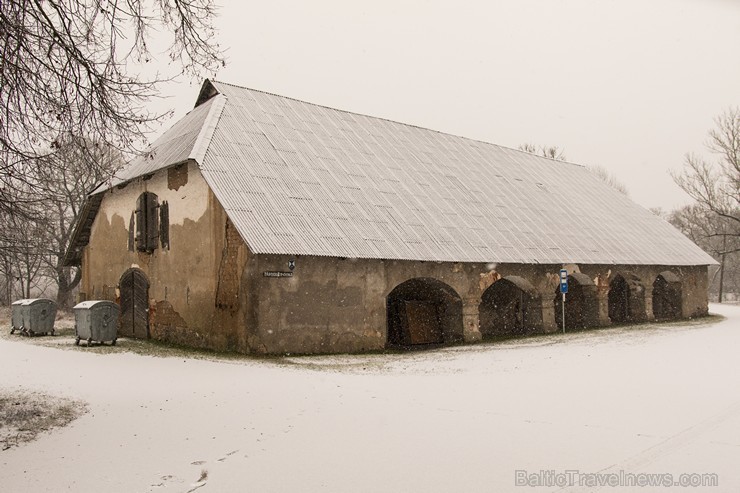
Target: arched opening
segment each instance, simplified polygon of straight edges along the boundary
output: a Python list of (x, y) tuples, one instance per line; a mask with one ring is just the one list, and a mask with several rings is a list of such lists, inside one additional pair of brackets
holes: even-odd
[(485, 338), (512, 335), (520, 335), (532, 332), (538, 325), (542, 315), (536, 312), (539, 305), (539, 296), (533, 286), (523, 278), (516, 276), (508, 276), (495, 282), (483, 292), (479, 307), (480, 333)]
[(682, 288), (680, 278), (668, 270), (658, 275), (653, 284), (652, 299), (653, 312), (655, 319), (662, 320), (677, 319), (682, 317)]
[[(584, 274), (580, 273), (573, 273), (568, 276), (568, 291), (565, 298), (565, 322), (566, 330), (581, 329), (596, 326), (598, 323), (598, 303), (596, 293), (596, 287), (592, 280)], [(555, 318), (557, 326), (561, 331), (563, 328), (563, 305), (562, 294), (559, 287), (556, 288), (554, 301), (555, 309)]]
[(608, 313), (610, 318), (613, 323), (623, 323), (628, 320), (629, 306), (629, 287), (626, 281), (621, 275), (618, 275), (611, 281), (608, 296)]
[(462, 340), (463, 327), (462, 314), (462, 300), (453, 288), (438, 280), (427, 278), (415, 278), (398, 285), (387, 295), (387, 322), (388, 326), (387, 345), (393, 347), (408, 347), (446, 343)]
[(613, 323), (625, 323), (645, 320), (644, 295), (644, 287), (639, 279), (634, 274), (626, 273), (622, 273), (615, 276), (610, 283), (608, 297), (608, 313), (609, 317)]
[(145, 339), (150, 337), (149, 328), (149, 298), (148, 294), (149, 282), (144, 272), (139, 269), (131, 268), (126, 271), (121, 277), (119, 282), (121, 311), (120, 312), (120, 320), (119, 335), (129, 337)]

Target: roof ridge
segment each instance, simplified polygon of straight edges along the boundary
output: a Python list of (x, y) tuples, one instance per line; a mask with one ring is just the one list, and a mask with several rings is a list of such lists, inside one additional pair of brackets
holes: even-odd
[(388, 118), (370, 115), (353, 111), (346, 110), (304, 100), (271, 92), (213, 79), (213, 83), (221, 84), (244, 90), (257, 92), (271, 96), (290, 100), (343, 113), (375, 119), (422, 130), (434, 132), (439, 134), (462, 139), (473, 142), (497, 147), (526, 154), (537, 158), (549, 160), (556, 163), (562, 163), (587, 168), (587, 166), (565, 160), (561, 160), (528, 152), (523, 150), (494, 143), (434, 129), (414, 124), (399, 121)]
[(195, 161), (199, 167), (201, 166), (211, 142), (217, 125), (220, 119), (228, 97), (220, 93), (211, 98), (211, 108), (208, 109), (208, 113), (195, 141), (191, 150), (189, 158)]

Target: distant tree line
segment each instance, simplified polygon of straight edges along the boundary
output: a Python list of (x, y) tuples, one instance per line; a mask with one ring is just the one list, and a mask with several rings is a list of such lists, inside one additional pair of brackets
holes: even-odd
[[(557, 146), (540, 146), (530, 143), (525, 143), (518, 146), (518, 149), (529, 153), (536, 154), (552, 159), (562, 161), (567, 160), (563, 149)], [(587, 166), (586, 168), (602, 180), (624, 195), (628, 195), (628, 190), (626, 186), (619, 181), (617, 177), (602, 166)]]

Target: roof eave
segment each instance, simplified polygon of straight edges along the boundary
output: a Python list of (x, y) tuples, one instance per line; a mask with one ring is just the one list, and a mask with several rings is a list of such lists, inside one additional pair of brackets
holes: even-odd
[(90, 194), (87, 199), (80, 214), (80, 216), (72, 235), (70, 242), (63, 259), (63, 265), (68, 267), (81, 265), (83, 249), (89, 242), (92, 225), (96, 217), (101, 205), (103, 197), (103, 193)]

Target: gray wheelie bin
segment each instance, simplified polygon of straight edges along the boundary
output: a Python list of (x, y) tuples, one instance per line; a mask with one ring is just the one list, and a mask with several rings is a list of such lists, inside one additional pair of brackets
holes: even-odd
[(117, 330), (119, 315), (119, 305), (114, 302), (103, 300), (91, 300), (80, 303), (73, 307), (75, 315), (75, 331), (76, 333), (75, 344), (79, 345), (80, 340), (86, 340), (89, 347), (93, 341), (102, 343), (108, 341), (115, 346), (117, 338)]
[(23, 321), (23, 305), (30, 300), (26, 299), (19, 299), (11, 304), (11, 334), (14, 334), (16, 330), (18, 331), (22, 331), (24, 326)]
[(11, 314), (11, 335), (17, 330), (23, 335), (34, 336), (32, 335), (47, 334), (54, 335), (54, 325), (56, 316), (57, 306), (55, 302), (49, 299), (37, 298), (35, 299), (24, 299), (18, 300), (12, 303)]

